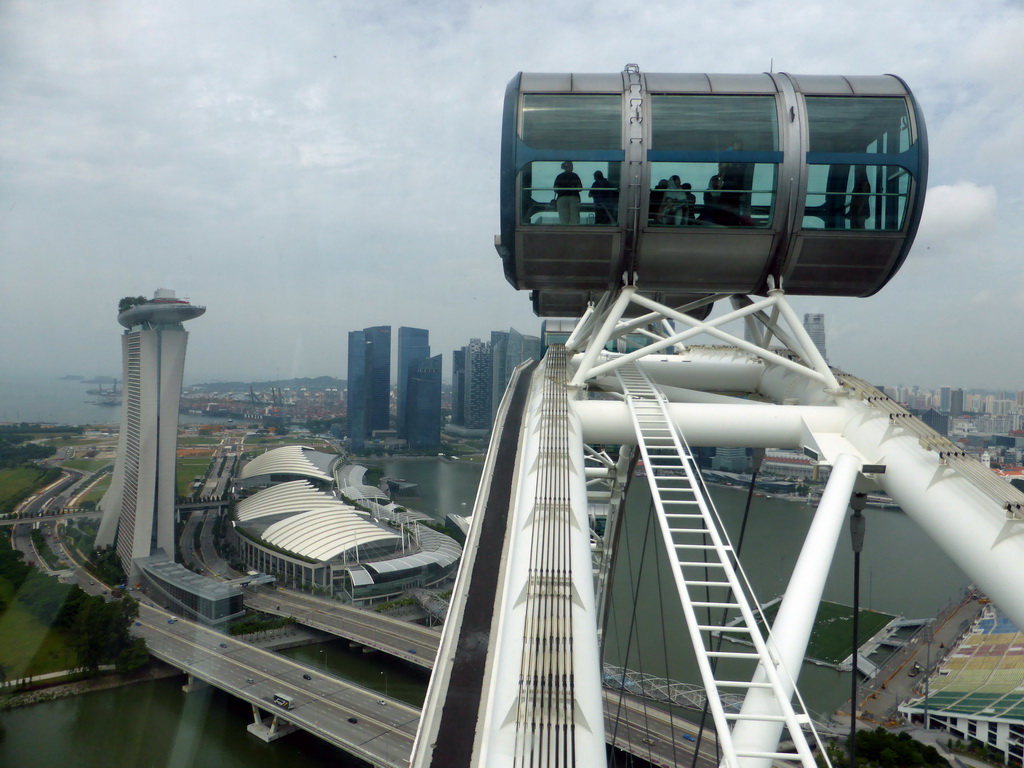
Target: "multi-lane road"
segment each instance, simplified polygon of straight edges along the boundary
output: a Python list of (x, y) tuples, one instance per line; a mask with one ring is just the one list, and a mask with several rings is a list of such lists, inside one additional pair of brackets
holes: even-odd
[(415, 624), (333, 602), (329, 604), (282, 590), (266, 589), (247, 589), (245, 595), (246, 606), (265, 613), (296, 618), (299, 623), (339, 637), (343, 637), (370, 648), (376, 649), (417, 665), (432, 669), (441, 637), (436, 631)]
[[(134, 632), (145, 639), (151, 654), (189, 673), (191, 683), (199, 681), (213, 685), (251, 703), (260, 720), (269, 720), (276, 716), (333, 744), (349, 753), (378, 765), (406, 766), (420, 716), (419, 709), (298, 663), (276, 653), (263, 650), (192, 622), (174, 618), (170, 614), (143, 602)], [(291, 698), (292, 705), (287, 709), (273, 702), (276, 694)]]
[[(438, 631), (382, 615), (282, 590), (262, 588), (246, 590), (246, 605), (262, 612), (293, 617), (301, 624), (365, 645), (425, 667), (432, 668), (440, 642)], [(606, 740), (625, 751), (661, 766), (691, 763), (697, 730), (690, 722), (669, 715), (652, 704), (616, 691), (604, 689)], [(698, 765), (711, 768), (719, 763), (712, 740), (703, 738)]]

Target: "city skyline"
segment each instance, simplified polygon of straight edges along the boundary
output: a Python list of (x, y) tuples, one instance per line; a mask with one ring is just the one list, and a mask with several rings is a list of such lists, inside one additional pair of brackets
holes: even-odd
[[(0, 370), (51, 375), (116, 372), (118, 351), (108, 338), (106, 307), (139, 284), (176, 286), (180, 294), (213, 307), (207, 323), (218, 328), (190, 348), (189, 380), (346, 374), (338, 332), (362, 325), (431, 326), (434, 348), (448, 351), (492, 328), (536, 329), (528, 296), (507, 286), (496, 253), (500, 109), (506, 82), (518, 71), (615, 72), (634, 61), (646, 72), (703, 71), (869, 74), (892, 72), (904, 78), (922, 103), (930, 139), (930, 187), (918, 240), (898, 276), (876, 296), (864, 299), (793, 299), (796, 311), (828, 314), (830, 359), (863, 379), (1010, 388), (1024, 379), (1024, 362), (1004, 342), (1024, 305), (1024, 292), (1012, 280), (1024, 227), (1016, 169), (1024, 158), (1018, 85), (1005, 75), (1023, 65), (1024, 8), (1010, 0), (977, 6), (917, 0), (895, 6), (874, 1), (842, 8), (809, 4), (798, 14), (788, 3), (716, 3), (712, 14), (671, 6), (630, 9), (605, 1), (555, 8), (540, 2), (406, 6), (391, 15), (370, 7), (266, 8), (254, 14), (250, 6), (111, 2), (101, 8), (67, 7), (55, 15), (44, 5), (14, 0), (0, 10), (0, 153), (6, 165), (0, 200), (0, 232), (6, 281)], [(351, 74), (372, 71), (388, 88), (365, 91)]]

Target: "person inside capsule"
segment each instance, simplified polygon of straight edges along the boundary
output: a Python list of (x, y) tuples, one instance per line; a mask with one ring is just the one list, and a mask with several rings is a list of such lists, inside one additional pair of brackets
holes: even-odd
[(580, 221), (580, 193), (583, 187), (581, 179), (573, 170), (573, 161), (565, 161), (561, 164), (562, 172), (555, 178), (553, 186), (556, 194), (556, 208), (558, 212), (560, 224), (578, 225)]

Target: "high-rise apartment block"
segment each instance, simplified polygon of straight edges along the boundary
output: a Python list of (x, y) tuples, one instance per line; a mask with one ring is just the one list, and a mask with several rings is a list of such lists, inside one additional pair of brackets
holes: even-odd
[(175, 551), (174, 510), (176, 491), (176, 454), (178, 413), (188, 333), (182, 323), (204, 314), (205, 308), (175, 297), (174, 291), (159, 289), (150, 301), (123, 301), (117, 320), (126, 329), (122, 336), (123, 370), (123, 402), (117, 452), (111, 485), (101, 503), (102, 517), (96, 541), (98, 547), (114, 546), (126, 575), (134, 580), (139, 572), (136, 559), (149, 557), (159, 550), (172, 559)]

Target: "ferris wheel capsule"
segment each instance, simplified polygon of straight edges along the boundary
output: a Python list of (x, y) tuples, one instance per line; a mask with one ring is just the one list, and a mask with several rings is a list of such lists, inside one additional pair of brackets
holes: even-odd
[(906, 84), (896, 76), (832, 76), (783, 74), (644, 74), (631, 64), (620, 74), (516, 74), (506, 89), (502, 134), (500, 236), (495, 240), (507, 280), (517, 289), (533, 291), (535, 312), (551, 317), (580, 305), (580, 298), (634, 281), (640, 291), (686, 297), (714, 293), (764, 293), (770, 278), (792, 295), (871, 296), (899, 270), (913, 242), (923, 209), (927, 171), (927, 138), (920, 108)]

